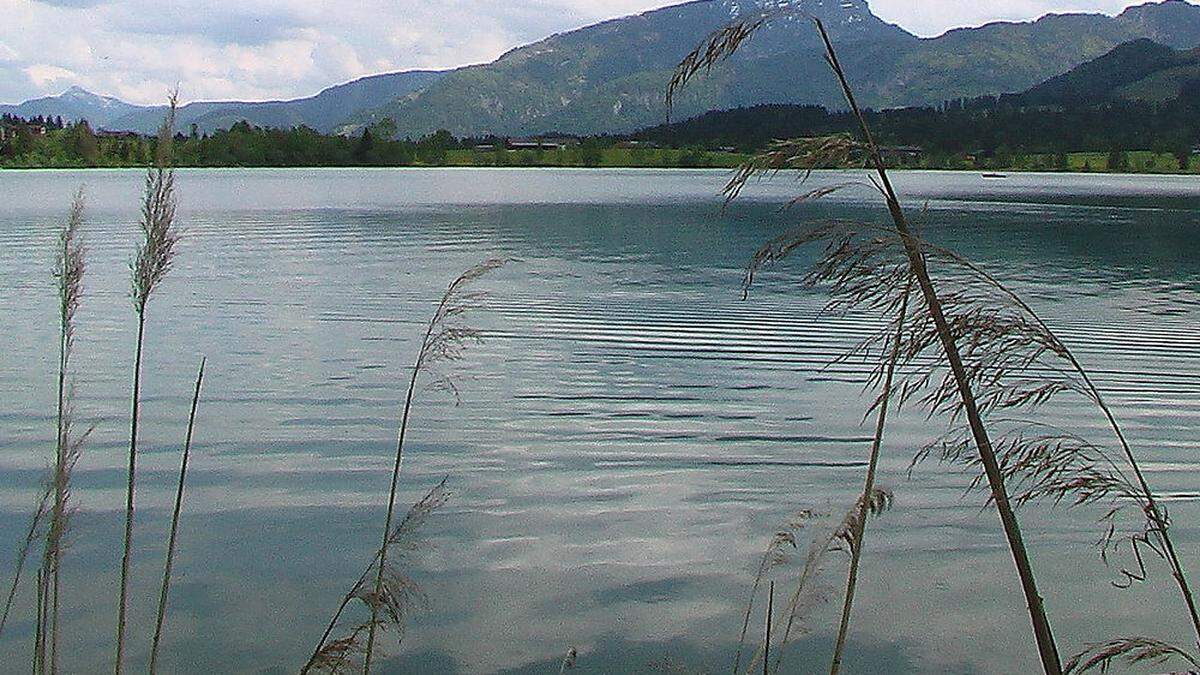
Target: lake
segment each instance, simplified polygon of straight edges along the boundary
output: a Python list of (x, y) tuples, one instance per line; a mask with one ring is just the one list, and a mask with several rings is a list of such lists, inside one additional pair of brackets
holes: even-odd
[[(181, 251), (175, 268), (150, 305), (131, 628), (133, 670), (146, 665), (175, 477), (196, 366), (208, 356), (163, 655), (166, 672), (294, 673), (303, 664), (337, 604), (374, 552), (384, 513), (398, 413), (423, 327), (447, 283), (468, 266), (497, 254), (516, 259), (483, 284), (492, 294), (473, 320), (486, 334), (460, 365), (462, 405), (440, 391), (420, 391), (405, 461), (400, 500), (409, 505), (446, 476), (454, 496), (429, 522), (409, 568), (429, 596), (430, 608), (412, 615), (402, 646), (390, 645), (387, 672), (553, 673), (570, 645), (579, 648), (579, 672), (643, 672), (666, 659), (689, 672), (728, 671), (756, 561), (779, 523), (800, 507), (844, 513), (858, 494), (872, 430), (863, 423), (866, 363), (824, 366), (876, 326), (871, 317), (825, 317), (822, 294), (798, 287), (804, 259), (772, 269), (744, 301), (739, 287), (746, 262), (760, 244), (804, 220), (837, 217), (883, 222), (887, 214), (866, 189), (782, 212), (778, 206), (800, 188), (788, 177), (749, 186), (743, 200), (722, 211), (722, 170), (189, 170), (179, 172)], [(928, 236), (971, 257), (1017, 288), (1074, 349), (1106, 394), (1170, 507), (1186, 562), (1200, 554), (1200, 469), (1195, 452), (1200, 409), (1200, 181), (1185, 177), (1016, 174), (1003, 181), (963, 173), (901, 172), (895, 182)], [(134, 171), (0, 172), (0, 564), (7, 580), (53, 444), (57, 323), (52, 270), (56, 232), (74, 189), (87, 188), (88, 274), (77, 345), (78, 417), (97, 426), (76, 472), (77, 513), (64, 572), (65, 671), (108, 669), (113, 641), (134, 326), (127, 267), (135, 241), (142, 173)], [(895, 491), (896, 508), (869, 526), (846, 666), (852, 672), (1030, 673), (1038, 665), (1017, 579), (996, 517), (959, 468), (929, 462), (907, 471), (914, 452), (937, 426), (908, 411), (889, 427), (879, 480)], [(1119, 591), (1095, 548), (1095, 513), (1034, 504), (1019, 511), (1061, 651), (1131, 633), (1189, 642), (1188, 626), (1161, 564), (1152, 567), (1157, 582)], [(841, 561), (825, 576), (830, 602), (813, 606), (785, 665), (790, 673), (825, 668), (840, 606)], [(0, 662), (24, 668), (32, 645), (32, 594), (25, 591), (0, 642)], [(1087, 431), (1103, 430), (1093, 410), (1065, 403), (1052, 408), (1056, 423)], [(840, 182), (845, 174), (818, 174), (814, 182)]]

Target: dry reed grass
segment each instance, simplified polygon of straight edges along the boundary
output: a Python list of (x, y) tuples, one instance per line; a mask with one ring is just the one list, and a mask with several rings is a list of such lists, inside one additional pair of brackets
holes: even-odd
[[(866, 358), (887, 353), (890, 338), (893, 358), (879, 360), (870, 384), (884, 387), (872, 407), (883, 412), (893, 395), (897, 405), (918, 404), (929, 417), (947, 420), (947, 432), (919, 452), (914, 462), (930, 456), (967, 465), (978, 472), (972, 486), (989, 488), (989, 502), (999, 512), (1026, 596), (1044, 670), (1051, 674), (1063, 670), (1012, 507), (1037, 501), (1078, 505), (1106, 503), (1100, 549), (1106, 562), (1114, 548), (1127, 544), (1134, 564), (1120, 569), (1123, 585), (1146, 579), (1145, 552), (1152, 552), (1167, 562), (1200, 640), (1200, 618), (1170, 534), (1168, 514), (1154, 496), (1116, 418), (1082, 365), (1031, 307), (984, 269), (949, 251), (926, 243), (913, 231), (893, 189), (883, 161), (823, 24), (813, 19), (826, 47), (826, 57), (860, 126), (862, 141), (839, 137), (778, 141), (735, 173), (724, 192), (728, 201), (736, 198), (749, 181), (794, 169), (802, 182), (821, 166), (842, 166), (864, 158), (872, 173), (870, 184), (882, 195), (894, 223), (889, 228), (834, 221), (797, 229), (763, 246), (749, 266), (745, 282), (747, 291), (759, 270), (811, 245), (824, 243), (824, 249), (803, 281), (830, 289), (829, 311), (894, 312), (907, 302), (907, 279), (915, 279), (924, 302), (912, 312), (901, 308), (898, 322), (865, 340), (853, 353)], [(681, 62), (668, 88), (668, 103), (678, 88), (732, 54), (778, 11), (748, 18), (713, 34)], [(1119, 449), (1026, 418), (1048, 403), (1068, 394), (1081, 396), (1101, 409)], [(1193, 657), (1169, 645), (1138, 638), (1104, 643), (1071, 661), (1070, 668), (1111, 663), (1115, 658)], [(854, 583), (853, 561), (832, 672), (838, 671)], [(822, 197), (859, 181), (818, 188), (802, 194), (791, 203)], [(1141, 513), (1134, 527), (1124, 529), (1117, 523), (1133, 504)], [(895, 387), (890, 382), (898, 365), (904, 373)]]
[[(402, 412), (390, 485), (387, 513), (384, 526), (373, 596), (381, 599), (386, 590), (385, 573), (388, 567), (389, 540), (396, 502), (398, 482), (403, 460), (405, 442), (416, 389), (422, 375), (428, 376), (430, 387), (451, 392), (457, 403), (461, 401), (460, 390), (452, 373), (442, 367), (461, 360), (469, 345), (481, 340), (481, 332), (467, 324), (466, 319), (472, 311), (478, 308), (487, 296), (487, 292), (470, 290), (477, 281), (508, 263), (505, 259), (493, 258), (469, 268), (449, 284), (427, 327), (412, 370)], [(370, 672), (378, 622), (378, 611), (384, 604), (371, 604), (372, 616), (367, 629), (368, 635), (364, 657), (364, 675)]]
[[(426, 328), (412, 368), (401, 413), (389, 490), (388, 505), (381, 543), (372, 562), (343, 600), (302, 673), (314, 670), (338, 672), (361, 659), (363, 673), (369, 673), (373, 662), (377, 632), (391, 626), (401, 637), (409, 608), (423, 603), (423, 595), (415, 583), (399, 569), (389, 557), (393, 549), (413, 540), (416, 527), (426, 519), (430, 512), (446, 501), (445, 481), (413, 508), (399, 526), (393, 527), (399, 479), (403, 464), (405, 443), (417, 390), (423, 379), (429, 388), (448, 392), (461, 403), (461, 392), (451, 366), (462, 359), (470, 345), (482, 340), (482, 333), (467, 322), (471, 312), (479, 308), (487, 297), (487, 292), (472, 289), (478, 281), (506, 264), (507, 259), (493, 258), (467, 269), (448, 285)], [(330, 636), (350, 603), (356, 599), (362, 602), (370, 613), (369, 620), (354, 626), (346, 637), (330, 641)]]
[[(383, 547), (379, 549), (371, 562), (343, 598), (309, 660), (301, 670), (302, 675), (312, 672), (343, 673), (365, 666), (367, 647), (365, 640), (372, 624), (378, 624), (393, 631), (398, 642), (403, 638), (408, 615), (415, 609), (427, 606), (428, 601), (420, 586), (398, 565), (421, 548), (420, 530), (431, 515), (448, 501), (450, 494), (444, 480), (413, 506), (399, 524), (389, 531), (387, 544), (394, 554), (390, 562), (383, 559)], [(345, 612), (356, 601), (361, 602), (370, 618), (352, 625), (344, 637), (331, 639)], [(375, 585), (378, 578), (383, 578), (383, 584)]]
[(126, 481), (125, 520), (118, 601), (117, 630), (114, 669), (116, 675), (122, 674), (125, 659), (130, 568), (132, 552), (141, 385), (141, 378), (147, 309), (152, 296), (172, 267), (179, 238), (175, 225), (176, 202), (172, 144), (178, 96), (174, 92), (170, 97), (168, 110), (158, 131), (155, 165), (148, 170), (145, 181), (140, 225), (142, 239), (130, 264), (131, 278), (131, 295), (137, 319), (137, 332), (131, 401), (130, 436)]
[[(853, 237), (836, 236), (836, 230), (821, 234), (805, 233), (794, 239), (774, 242), (758, 254), (746, 279), (752, 280), (755, 268), (788, 255), (792, 250), (834, 235), (838, 244), (826, 249), (825, 265), (817, 264), (816, 279), (848, 290), (841, 300), (846, 306), (863, 307), (895, 305), (897, 292), (907, 284), (897, 282), (911, 275), (918, 287), (949, 373), (945, 381), (954, 385), (944, 390), (942, 401), (947, 405), (956, 400), (970, 430), (1025, 593), (1039, 654), (1046, 673), (1061, 673), (1061, 663), (1003, 475), (960, 351), (959, 339), (945, 315), (942, 295), (929, 272), (926, 257), (892, 186), (881, 155), (823, 24), (811, 16), (825, 47), (826, 58), (843, 91), (848, 106), (859, 122), (862, 143), (875, 174), (871, 180), (885, 200), (906, 264), (878, 260), (890, 247), (886, 241), (860, 241)], [(668, 99), (697, 74), (735, 53), (741, 45), (772, 18), (770, 14), (747, 18), (712, 35), (680, 63), (668, 87)], [(806, 141), (803, 145), (809, 152), (776, 152), (777, 159), (743, 170), (731, 183), (734, 197), (748, 178), (764, 167), (775, 172), (788, 165), (786, 157), (803, 157), (809, 172), (818, 165), (820, 148), (834, 148), (839, 153), (848, 152), (853, 143)], [(863, 265), (878, 277), (866, 277), (877, 283), (880, 277), (889, 281), (881, 286), (855, 278)], [(857, 243), (866, 243), (862, 251), (853, 245)], [(820, 192), (805, 197), (828, 194)]]
[(84, 214), (84, 195), (81, 188), (72, 201), (67, 220), (60, 233), (55, 275), (59, 299), (59, 347), (57, 375), (57, 405), (55, 458), (51, 478), (53, 496), (45, 538), (42, 563), (43, 595), (40, 604), (44, 610), (43, 623), (37, 628), (41, 636), (41, 649), (49, 653), (39, 655), (43, 672), (58, 673), (59, 667), (61, 565), (67, 543), (66, 538), (73, 512), (71, 479), (83, 446), (92, 429), (77, 435), (74, 429), (74, 386), (71, 381), (70, 362), (75, 342), (75, 318), (83, 296), (83, 280), (86, 268), (85, 251), (80, 232)]
[(567, 670), (571, 670), (576, 667), (578, 658), (578, 652), (575, 646), (571, 646), (568, 650), (562, 661), (560, 668), (560, 675), (564, 675)]

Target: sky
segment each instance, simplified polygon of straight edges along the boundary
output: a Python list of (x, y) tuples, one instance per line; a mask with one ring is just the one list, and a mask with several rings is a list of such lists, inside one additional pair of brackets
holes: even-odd
[[(72, 86), (142, 104), (159, 104), (177, 83), (183, 100), (258, 100), (309, 96), (326, 87), (370, 74), (416, 68), (441, 68), (490, 61), (507, 50), (563, 30), (671, 4), (679, 0), (203, 0), (0, 0), (0, 102), (14, 103), (39, 96), (58, 94)], [(1095, 11), (1113, 14), (1142, 1), (1108, 0), (870, 0), (876, 14), (922, 36), (937, 35), (953, 27), (979, 25), (988, 21), (1033, 19), (1050, 12)]]

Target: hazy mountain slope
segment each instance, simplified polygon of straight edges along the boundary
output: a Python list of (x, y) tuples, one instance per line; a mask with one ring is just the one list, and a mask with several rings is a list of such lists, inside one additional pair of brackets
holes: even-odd
[[(838, 43), (869, 53), (895, 53), (918, 45), (918, 38), (873, 16), (864, 0), (702, 0), (613, 20), (553, 37), (507, 53), (494, 63), (463, 69), (426, 88), (363, 117), (362, 122), (392, 117), (403, 133), (417, 135), (444, 128), (457, 134), (526, 132), (553, 129), (572, 132), (610, 131), (638, 127), (664, 118), (663, 91), (674, 65), (702, 38), (735, 17), (769, 6), (796, 5), (824, 18)], [(768, 97), (778, 101), (811, 96), (816, 92), (835, 93), (824, 79), (813, 78), (812, 58), (818, 53), (819, 41), (810, 24), (800, 16), (788, 16), (763, 31), (737, 56), (717, 70), (709, 82), (690, 88), (680, 100), (679, 114), (687, 115)]]
[[(347, 118), (429, 85), (445, 75), (447, 71), (408, 71), (371, 76), (329, 88), (312, 97), (286, 101), (254, 102), (194, 102), (180, 107), (177, 118), (178, 129), (187, 132), (193, 123), (200, 132), (211, 132), (244, 120), (258, 126), (288, 128), (302, 124), (327, 133)], [(87, 119), (94, 128), (154, 133), (161, 122), (166, 106), (136, 106), (114, 98), (98, 96), (74, 86), (60, 96), (40, 98), (17, 105), (0, 105), (0, 113), (10, 113), (25, 117), (41, 115), (60, 116), (69, 121)]]
[(1183, 96), (1195, 96), (1200, 90), (1200, 52), (1194, 50), (1180, 55), (1178, 65), (1153, 73), (1142, 79), (1119, 88), (1115, 93), (1117, 98), (1159, 103), (1175, 100)]
[(1016, 101), (1024, 105), (1091, 105), (1110, 100), (1118, 95), (1118, 91), (1163, 71), (1170, 70), (1185, 64), (1183, 55), (1172, 48), (1144, 38), (1120, 45), (1105, 55), (1081, 65), (1064, 74), (1053, 78), (1016, 97)]
[[(920, 39), (872, 15), (866, 0), (698, 0), (558, 34), (507, 53), (494, 62), (443, 73), (419, 71), (381, 75), (330, 88), (313, 97), (291, 101), (191, 103), (180, 110), (179, 127), (210, 131), (245, 119), (259, 126), (291, 127), (302, 123), (322, 131), (352, 131), (388, 117), (396, 121), (400, 135), (419, 136), (444, 128), (458, 135), (626, 132), (660, 123), (667, 117), (663, 97), (674, 65), (709, 33), (735, 18), (778, 7), (801, 9), (825, 20), (863, 104), (874, 107), (935, 104), (947, 99), (1022, 91), (1104, 55), (1123, 43), (1143, 37), (1179, 49), (1200, 46), (1200, 8), (1184, 0), (1164, 0), (1128, 9), (1116, 17), (1099, 14), (1052, 14), (1032, 22), (999, 22), (976, 28), (954, 30), (936, 38)], [(841, 98), (822, 60), (820, 44), (810, 22), (795, 14), (779, 19), (755, 36), (740, 52), (681, 93), (674, 116), (678, 120), (708, 111), (775, 103), (841, 105)], [(0, 106), (0, 112), (86, 117), (97, 127), (152, 132), (163, 109), (133, 106), (73, 89), (65, 94), (16, 106)], [(1172, 72), (1155, 70), (1156, 81), (1125, 81), (1123, 95), (1136, 98), (1175, 97), (1195, 74), (1187, 63)]]
[[(202, 133), (229, 127), (242, 120), (257, 126), (287, 128), (304, 124), (319, 131), (330, 132), (340, 122), (351, 116), (431, 84), (444, 75), (444, 71), (407, 71), (367, 77), (323, 90), (316, 96), (288, 101), (252, 102), (197, 102), (188, 104), (180, 108), (177, 119), (179, 128), (185, 131), (194, 123)], [(149, 133), (155, 129), (161, 120), (163, 108), (140, 109), (111, 122), (112, 128), (133, 130)]]
[[(555, 130), (580, 133), (623, 132), (660, 122), (666, 114), (661, 100), (673, 65), (703, 37), (733, 17), (781, 3), (776, 0), (703, 0), (599, 24), (556, 36), (513, 51), (490, 64), (463, 69), (426, 88), (351, 121), (347, 128), (390, 116), (404, 135), (421, 135), (443, 127), (459, 135), (529, 133)], [(948, 99), (1023, 90), (1099, 56), (1132, 38), (1149, 37), (1169, 45), (1191, 47), (1200, 44), (1200, 8), (1182, 0), (1167, 0), (1129, 9), (1116, 17), (1097, 14), (1050, 15), (1034, 22), (1000, 22), (977, 28), (954, 30), (936, 38), (919, 39), (873, 16), (864, 0), (781, 0), (822, 17), (829, 26), (863, 103), (878, 107), (936, 103)], [(798, 17), (780, 21), (753, 39), (741, 54), (715, 69), (707, 82), (697, 82), (680, 100), (677, 118), (712, 110), (768, 103), (841, 104), (824, 64), (810, 23)]]
[(59, 96), (45, 97), (31, 100), (15, 105), (0, 105), (0, 114), (12, 114), (26, 118), (41, 116), (55, 117), (60, 116), (66, 121), (76, 121), (80, 119), (88, 119), (91, 125), (98, 128), (107, 126), (115, 120), (147, 108), (126, 103), (115, 98), (99, 96), (77, 87), (72, 87)]
[(1034, 22), (998, 22), (977, 28), (956, 30), (923, 42), (922, 48), (906, 56), (886, 87), (880, 105), (905, 105), (934, 103), (939, 100), (1025, 90), (1045, 80), (1107, 53), (1119, 44), (1144, 37), (1176, 48), (1188, 48), (1200, 45), (1200, 8), (1182, 0), (1166, 0), (1131, 8), (1116, 17), (1097, 14), (1051, 14)]
[(1116, 20), (1131, 37), (1144, 37), (1165, 45), (1178, 49), (1190, 49), (1199, 45), (1197, 36), (1200, 36), (1200, 12), (1196, 6), (1184, 0), (1163, 0), (1159, 2), (1131, 7), (1118, 16)]

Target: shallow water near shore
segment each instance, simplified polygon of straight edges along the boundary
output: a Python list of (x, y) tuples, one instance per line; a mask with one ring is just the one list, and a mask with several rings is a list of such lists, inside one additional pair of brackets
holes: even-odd
[[(417, 340), (446, 283), (471, 264), (498, 254), (515, 260), (485, 285), (493, 293), (476, 319), (486, 336), (461, 365), (463, 401), (425, 390), (415, 411), (401, 489), (410, 504), (447, 475), (454, 496), (426, 529), (430, 545), (411, 559), (432, 606), (413, 616), (402, 647), (391, 647), (386, 672), (553, 673), (570, 645), (579, 648), (579, 672), (643, 672), (665, 659), (699, 673), (728, 670), (757, 557), (781, 520), (800, 507), (844, 513), (858, 492), (872, 430), (862, 423), (866, 363), (826, 364), (877, 326), (873, 317), (823, 317), (821, 295), (797, 286), (805, 257), (767, 272), (746, 300), (739, 289), (745, 264), (759, 245), (793, 225), (828, 217), (884, 222), (886, 214), (865, 186), (812, 205), (779, 210), (798, 188), (790, 176), (748, 187), (742, 200), (722, 210), (724, 171), (403, 169), (399, 170), (180, 170), (182, 252), (149, 311), (133, 602), (132, 665), (145, 668), (178, 457), (196, 366), (208, 358), (163, 657), (169, 672), (296, 672), (334, 609), (373, 551), (383, 518), (397, 418)], [(1090, 369), (1146, 462), (1149, 481), (1168, 499), (1185, 562), (1200, 554), (1200, 329), (1200, 181), (1192, 177), (1020, 174), (999, 181), (965, 173), (897, 172), (896, 184), (927, 236), (983, 264), (1022, 293)], [(135, 238), (142, 173), (135, 171), (0, 172), (0, 571), (9, 572), (49, 456), (54, 428), (56, 318), (52, 268), (56, 230), (78, 185), (86, 186), (89, 266), (77, 344), (78, 418), (98, 424), (76, 472), (78, 513), (65, 566), (65, 671), (102, 672), (111, 660), (134, 330), (127, 266)], [(929, 462), (907, 472), (914, 451), (937, 430), (919, 414), (902, 413), (888, 431), (880, 480), (896, 493), (896, 508), (869, 526), (847, 664), (851, 672), (1029, 673), (1037, 664), (1020, 590), (997, 519), (957, 469)], [(1098, 560), (1096, 512), (1030, 506), (1019, 512), (1062, 652), (1119, 635), (1142, 634), (1190, 642), (1184, 615), (1166, 582), (1116, 590), (1117, 569)], [(799, 673), (827, 667), (842, 572), (830, 569), (828, 603), (812, 607), (784, 669)], [(0, 663), (24, 668), (32, 646), (31, 594), (24, 593), (0, 643)], [(1101, 433), (1103, 419), (1081, 403), (1051, 408), (1051, 423)], [(859, 174), (824, 173), (812, 181), (835, 184)]]

